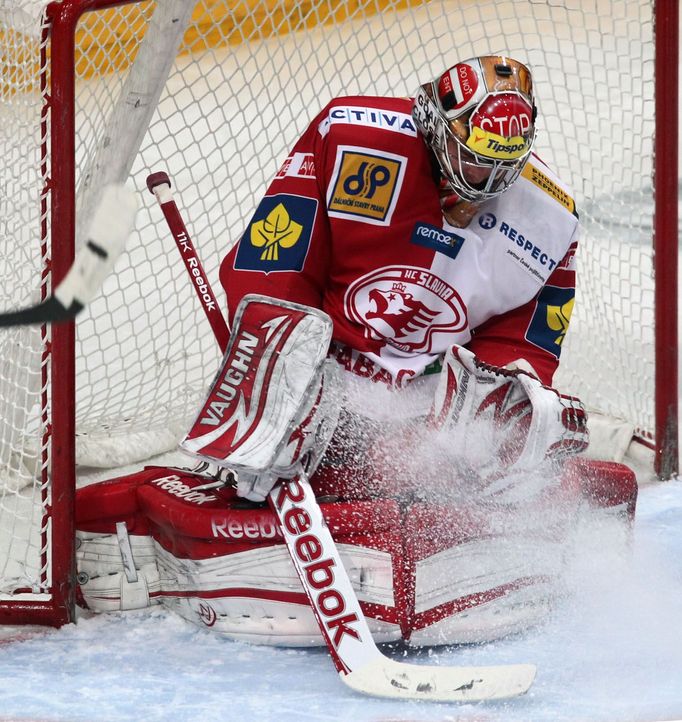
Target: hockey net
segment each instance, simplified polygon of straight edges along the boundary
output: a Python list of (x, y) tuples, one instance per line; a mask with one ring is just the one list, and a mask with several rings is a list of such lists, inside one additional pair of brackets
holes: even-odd
[[(655, 427), (654, 281), (652, 269), (654, 48), (652, 3), (641, 0), (338, 0), (268, 0), (179, 2), (190, 9), (176, 48), (158, 21), (173, 2), (80, 0), (15, 2), (0, 8), (0, 158), (0, 259), (2, 308), (9, 309), (37, 301), (65, 274), (100, 182), (119, 174), (138, 190), (143, 207), (126, 253), (100, 295), (73, 326), (0, 331), (0, 613), (3, 620), (60, 622), (70, 620), (73, 589), (72, 504), (75, 473), (135, 464), (173, 448), (201, 399), (219, 361), (213, 337), (176, 258), (160, 213), (143, 187), (147, 173), (165, 168), (171, 176), (207, 272), (216, 289), (219, 262), (244, 228), (255, 205), (295, 139), (324, 103), (338, 94), (405, 95), (459, 59), (498, 52), (526, 61), (533, 70), (540, 111), (537, 153), (573, 187), (582, 223), (578, 292), (557, 384), (652, 441)], [(159, 79), (159, 98), (139, 78)], [(555, 309), (557, 335), (569, 309)], [(137, 108), (150, 105), (150, 117), (138, 122)]]

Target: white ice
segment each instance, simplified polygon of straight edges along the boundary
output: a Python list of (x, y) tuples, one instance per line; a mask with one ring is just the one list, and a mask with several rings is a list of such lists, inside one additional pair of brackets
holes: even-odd
[(189, 624), (169, 612), (149, 611), (81, 617), (75, 625), (4, 643), (0, 657), (0, 720), (37, 720), (53, 722), (222, 722), (234, 720), (311, 722), (334, 721), (372, 722), (423, 721), (473, 722), (648, 721), (682, 719), (682, 482), (648, 484), (641, 488), (632, 548), (627, 560), (613, 545), (588, 543), (571, 573), (574, 591), (545, 625), (521, 635), (481, 646), (432, 650), (422, 654), (387, 648), (386, 653), (430, 664), (502, 664), (533, 661), (538, 667), (537, 679), (527, 696), (502, 702), (457, 705), (395, 702), (360, 696), (342, 685), (325, 650), (270, 649), (231, 641)]
[[(682, 718), (682, 481), (648, 484), (641, 489), (631, 557), (627, 560), (606, 544), (587, 545), (571, 571), (573, 594), (543, 627), (503, 641), (480, 646), (408, 654), (417, 661), (433, 664), (495, 664), (534, 662), (539, 674), (529, 694), (515, 700), (477, 705), (409, 704), (361, 697), (343, 687), (325, 650), (291, 650), (257, 647), (222, 639), (167, 612), (150, 611), (79, 618), (78, 623), (56, 631), (2, 630), (22, 637), (0, 641), (0, 722), (35, 720), (43, 722), (128, 722), (324, 721), (383, 722), (413, 721), (512, 722), (608, 721), (649, 722)], [(440, 70), (440, 54), (469, 56), (481, 51), (480, 43), (454, 42), (455, 32), (469, 24), (444, 21), (455, 2), (433, 2), (429, 10), (442, 29), (437, 39), (425, 41), (426, 22), (419, 21), (423, 31), (400, 38), (399, 26), (383, 33), (392, 42), (375, 65), (383, 70), (371, 76), (358, 72), (354, 60), (368, 53), (365, 34), (340, 35), (344, 52), (319, 71), (326, 81), (319, 93), (337, 92), (336, 79), (352, 78), (351, 92), (406, 92), (416, 86), (417, 78), (431, 77), (425, 58)], [(305, 110), (282, 117), (291, 134), (327, 99), (311, 93), (320, 83), (299, 88), (300, 77), (285, 85), (287, 101), (300, 98)], [(547, 32), (540, 25), (527, 42), (509, 40), (509, 49), (527, 49), (531, 63), (539, 49), (549, 48), (548, 58), (560, 63), (560, 53), (550, 52), (568, 26)], [(248, 213), (256, 185), (274, 173), (275, 167), (235, 173), (235, 185), (250, 197), (241, 212)], [(214, 212), (193, 218), (196, 238), (230, 238)], [(190, 172), (169, 164), (187, 205), (194, 187), (203, 194), (207, 189)], [(395, 87), (392, 78), (397, 56), (412, 67), (409, 85)], [(231, 143), (247, 143), (233, 155), (241, 161), (258, 150), (236, 130), (224, 152), (232, 153)], [(474, 2), (462, 3), (468, 18), (480, 19), (491, 34), (492, 22)], [(265, 43), (260, 59), (297, 58), (301, 50), (273, 50)], [(620, 256), (634, 254), (636, 267), (648, 268), (635, 241), (619, 246)], [(243, 74), (252, 83), (250, 66), (237, 57), (233, 83)], [(569, 71), (586, 59), (577, 57), (553, 72), (571, 80)], [(644, 332), (623, 332), (635, 345), (651, 343)], [(605, 287), (610, 283), (593, 268), (582, 275)], [(585, 158), (576, 153), (567, 160), (580, 167), (571, 169), (580, 179)], [(211, 186), (221, 186), (226, 169), (206, 176)], [(549, 5), (573, 7), (573, 19), (582, 4), (574, 0)], [(589, 340), (592, 345), (609, 337), (602, 329)], [(599, 170), (608, 180), (613, 169), (609, 163)], [(279, 161), (287, 145), (277, 136)], [(612, 106), (602, 101), (597, 108), (608, 115)], [(605, 67), (614, 79), (628, 75)], [(547, 143), (553, 129), (548, 127), (540, 143)], [(559, 151), (548, 159), (562, 165)], [(518, 25), (508, 13), (511, 34)], [(606, 320), (619, 329), (620, 317)], [(262, 113), (280, 111), (271, 103)], [(544, 98), (544, 111), (550, 110), (550, 98)], [(624, 213), (620, 206), (606, 218)], [(403, 658), (403, 649), (387, 649)], [(537, 87), (548, 87), (541, 75)], [(604, 81), (601, 87), (621, 88)], [(612, 393), (605, 379), (605, 396)], [(370, 35), (382, 28), (373, 24)], [(153, 165), (157, 157), (143, 161)]]

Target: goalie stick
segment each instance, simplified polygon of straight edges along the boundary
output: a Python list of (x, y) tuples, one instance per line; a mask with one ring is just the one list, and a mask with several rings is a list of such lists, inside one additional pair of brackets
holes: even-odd
[(78, 251), (68, 273), (45, 300), (36, 305), (17, 310), (0, 313), (0, 327), (53, 323), (73, 319), (95, 296), (120, 255), (133, 228), (137, 205), (135, 195), (122, 185), (114, 184), (105, 187), (90, 224), (86, 242)]
[[(419, 665), (395, 661), (382, 653), (374, 641), (336, 545), (324, 521), (320, 507), (305, 475), (301, 473), (292, 479), (280, 481), (268, 495), (268, 501), (279, 522), (291, 558), (311, 606), (320, 630), (341, 680), (355, 691), (378, 697), (444, 702), (470, 702), (507, 698), (525, 693), (533, 682), (536, 670), (534, 665), (526, 664), (472, 667)], [(173, 236), (178, 228), (184, 228), (178, 208), (172, 198), (169, 176), (162, 172), (148, 176), (147, 186), (161, 204)], [(228, 328), (219, 309), (209, 308), (203, 299), (204, 294), (198, 287), (190, 265), (186, 265), (221, 348), (225, 352), (227, 338), (216, 331)], [(196, 257), (192, 242), (184, 229), (183, 243), (177, 245), (184, 257), (188, 250)]]
[(171, 191), (171, 183), (167, 173), (162, 171), (151, 174), (147, 178), (146, 183), (149, 190), (156, 198), (182, 258), (188, 273), (192, 279), (193, 285), (222, 352), (226, 350), (229, 338), (229, 331), (216, 299), (200, 261)]

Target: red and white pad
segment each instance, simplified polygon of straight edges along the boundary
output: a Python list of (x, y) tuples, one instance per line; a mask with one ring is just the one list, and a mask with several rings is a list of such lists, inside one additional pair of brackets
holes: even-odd
[[(322, 515), (339, 548), (343, 562), (376, 642), (404, 639), (414, 646), (479, 642), (495, 639), (541, 621), (561, 592), (562, 565), (581, 550), (572, 539), (574, 514), (586, 501), (591, 511), (589, 519), (620, 520), (625, 540), (636, 506), (637, 488), (634, 473), (622, 464), (574, 458), (564, 466), (560, 482), (532, 501), (493, 513), (485, 507), (418, 502), (401, 507), (393, 500), (321, 502)], [(244, 508), (233, 491), (211, 477), (184, 469), (148, 467), (137, 473), (79, 489), (76, 498), (77, 553), (79, 602), (93, 611), (120, 611), (162, 604), (190, 621), (224, 635), (256, 643), (303, 646), (324, 644), (273, 512), (266, 507)]]
[(195, 456), (234, 470), (238, 473), (240, 494), (254, 500), (262, 500), (278, 478), (291, 478), (302, 464), (311, 472), (310, 456), (318, 461), (333, 431), (339, 405), (332, 402), (330, 393), (332, 364), (323, 374), (323, 367), (332, 334), (332, 320), (323, 312), (313, 308), (257, 295), (247, 295), (240, 303), (223, 363), (206, 400), (190, 431), (180, 444), (180, 448)]
[[(268, 507), (244, 508), (232, 488), (217, 484), (213, 478), (183, 469), (148, 467), (142, 471), (114, 480), (92, 485), (77, 492), (79, 602), (95, 612), (140, 608), (159, 603), (194, 623), (229, 637), (255, 643), (298, 646), (325, 645), (288, 552), (277, 519)], [(399, 508), (393, 500), (367, 502), (333, 502), (320, 504), (327, 527), (332, 533), (375, 640), (383, 642), (400, 639), (405, 628), (404, 570)]]
[(449, 433), (454, 450), (463, 462), (483, 476), (499, 472), (511, 472), (534, 468), (547, 459), (556, 459), (579, 453), (588, 447), (588, 434), (584, 407), (577, 398), (562, 395), (524, 371), (503, 369), (482, 362), (471, 352), (461, 346), (452, 346), (446, 353), (432, 412), (433, 426)]
[(403, 522), (407, 563), (413, 571), (414, 597), (408, 644), (415, 646), (487, 642), (540, 623), (552, 608), (552, 603), (562, 590), (561, 579), (570, 515), (551, 508), (560, 493), (554, 490), (551, 498), (544, 499), (546, 504), (519, 508), (507, 513), (503, 519), (479, 509), (421, 503), (411, 505), (405, 511)]

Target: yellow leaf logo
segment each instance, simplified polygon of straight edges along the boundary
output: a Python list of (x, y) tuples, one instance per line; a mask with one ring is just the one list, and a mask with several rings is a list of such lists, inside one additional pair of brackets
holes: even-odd
[(547, 322), (550, 329), (560, 333), (555, 340), (556, 345), (561, 345), (565, 337), (568, 327), (574, 304), (574, 299), (572, 298), (561, 306), (553, 305), (547, 306)]
[(292, 220), (284, 205), (279, 202), (263, 220), (255, 222), (251, 227), (250, 240), (253, 246), (264, 249), (260, 256), (260, 260), (269, 261), (279, 261), (279, 248), (291, 248), (299, 239), (303, 229), (302, 225)]

